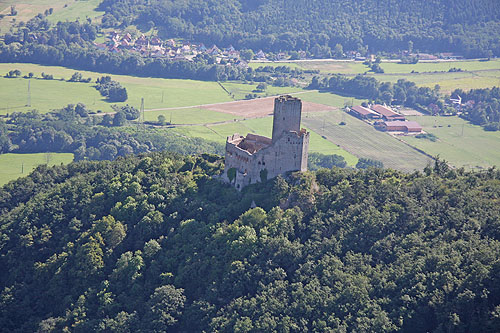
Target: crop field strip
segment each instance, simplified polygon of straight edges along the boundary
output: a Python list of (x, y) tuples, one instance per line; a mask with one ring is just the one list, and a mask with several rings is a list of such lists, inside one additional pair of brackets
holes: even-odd
[[(321, 115), (317, 114), (304, 119), (304, 124), (311, 129), (347, 151), (359, 157), (374, 159), (383, 162), (385, 167), (408, 172), (416, 170), (422, 170), (432, 159), (390, 136), (388, 134), (377, 131), (371, 126), (347, 114), (344, 115), (339, 112), (329, 112)], [(344, 121), (347, 125), (339, 125), (340, 121)]]

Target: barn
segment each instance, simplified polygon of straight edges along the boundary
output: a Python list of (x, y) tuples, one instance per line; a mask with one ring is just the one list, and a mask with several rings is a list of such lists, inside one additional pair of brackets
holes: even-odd
[(380, 128), (383, 130), (388, 131), (395, 131), (411, 133), (420, 133), (422, 130), (422, 128), (417, 122), (413, 121), (385, 121), (380, 124)]
[(384, 119), (388, 121), (392, 121), (399, 120), (404, 121), (405, 117), (395, 112), (391, 109), (385, 106), (377, 104), (371, 106), (371, 110), (372, 110), (379, 114)]
[(350, 113), (355, 116), (361, 119), (380, 119), (381, 117), (379, 114), (369, 109), (359, 105), (358, 106), (354, 106), (350, 108)]

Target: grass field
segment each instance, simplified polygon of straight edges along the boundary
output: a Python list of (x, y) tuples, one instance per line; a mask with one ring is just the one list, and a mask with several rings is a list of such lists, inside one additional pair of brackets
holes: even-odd
[[(401, 74), (415, 72), (423, 73), (424, 72), (446, 72), (452, 68), (459, 68), (465, 71), (500, 70), (500, 59), (494, 59), (489, 61), (470, 60), (464, 61), (447, 61), (425, 62), (420, 62), (416, 64), (403, 64), (396, 62), (382, 62), (381, 66), (384, 70), (386, 74)], [(253, 69), (262, 66), (270, 66), (274, 67), (283, 66), (288, 66), (293, 68), (321, 70), (321, 72), (328, 73), (359, 74), (369, 71), (369, 68), (360, 61), (349, 61), (333, 60), (329, 61), (321, 60), (303, 60), (305, 61), (283, 62), (251, 62), (250, 65)]]
[(43, 164), (47, 164), (50, 166), (61, 164), (67, 164), (73, 161), (73, 154), (69, 153), (40, 153), (36, 154), (0, 154), (0, 186), (18, 178), (27, 175), (39, 165)]
[(407, 117), (411, 120), (418, 121), (423, 127), (426, 132), (433, 134), (439, 139), (435, 142), (425, 139), (418, 139), (414, 137), (403, 137), (403, 140), (416, 147), (425, 151), (434, 156), (438, 155), (452, 165), (458, 167), (464, 167), (469, 169), (484, 168), (496, 165), (500, 167), (500, 132), (488, 132), (483, 130), (480, 126), (476, 126), (458, 117), (441, 117), (424, 116), (420, 117)]
[[(44, 112), (63, 107), (70, 103), (75, 104), (81, 101), (94, 111), (112, 112), (111, 105), (115, 103), (108, 103), (93, 86), (96, 79), (107, 74), (85, 71), (78, 71), (86, 78), (91, 77), (92, 83), (72, 83), (63, 81), (70, 78), (76, 70), (55, 66), (43, 66), (34, 64), (12, 63), (0, 63), (0, 114), (6, 114), (15, 111), (23, 112), (34, 109)], [(184, 107), (232, 101), (236, 99), (243, 99), (246, 94), (251, 93), (257, 85), (227, 82), (223, 86), (235, 96), (231, 97), (217, 82), (189, 80), (149, 78), (136, 77), (123, 75), (110, 75), (113, 79), (121, 83), (127, 90), (129, 99), (124, 103), (116, 103), (120, 105), (127, 104), (140, 108), (141, 98), (145, 99), (145, 110), (152, 109)], [(37, 77), (31, 80), (31, 107), (26, 107), (27, 101), (28, 80), (23, 78), (7, 79), (2, 76), (13, 69), (19, 69), (24, 76), (31, 72)], [(273, 95), (301, 91), (302, 89), (294, 87), (276, 87), (268, 86), (267, 95)], [(39, 79), (42, 72), (53, 75), (56, 80), (45, 80)]]
[(0, 20), (0, 32), (5, 33), (15, 24), (21, 21), (26, 22), (40, 13), (44, 13), (48, 9), (53, 8), (53, 14), (46, 17), (51, 23), (55, 23), (59, 21), (73, 21), (78, 20), (82, 21), (88, 18), (93, 19), (103, 15), (103, 13), (95, 10), (98, 6), (101, 0), (15, 0), (0, 0), (0, 12), (3, 14), (10, 14), (10, 6), (14, 5), (18, 13), (16, 16), (6, 16)]
[(231, 121), (242, 118), (235, 115), (199, 108), (183, 108), (185, 109), (163, 110), (151, 111), (145, 112), (145, 121), (157, 121), (159, 115), (165, 116), (167, 122), (174, 124), (203, 124), (220, 122)]
[[(481, 61), (477, 60), (461, 61), (421, 62), (414, 64), (401, 64), (394, 62), (382, 62), (381, 65), (385, 72), (384, 74), (376, 74), (369, 72), (369, 68), (361, 62), (357, 61), (309, 61), (287, 62), (253, 62), (249, 65), (254, 68), (265, 65), (275, 66), (281, 66), (285, 65), (295, 68), (320, 70), (321, 73), (326, 74), (338, 73), (348, 75), (353, 75), (365, 73), (374, 77), (378, 80), (384, 82), (395, 82), (399, 79), (404, 79), (415, 82), (418, 86), (424, 86), (433, 87), (438, 83), (444, 92), (450, 92), (458, 88), (465, 90), (500, 86), (500, 59), (495, 59), (490, 61)], [(462, 72), (447, 72), (452, 68), (459, 68), (463, 70)]]
[(324, 73), (360, 74), (368, 71), (368, 67), (359, 61), (338, 61), (308, 60), (306, 61), (282, 62), (259, 62), (255, 61), (250, 63), (250, 67), (255, 68), (262, 66), (270, 66), (274, 67), (283, 66), (287, 66), (293, 68), (298, 68), (304, 70), (319, 70)]
[(420, 62), (416, 64), (403, 64), (391, 62), (382, 62), (380, 66), (384, 69), (385, 73), (411, 73), (412, 71), (419, 72), (432, 72), (437, 71), (441, 72), (443, 71), (447, 72), (450, 68), (459, 68), (465, 71), (494, 70), (500, 70), (500, 60), (496, 59), (497, 60), (485, 61), (480, 61), (476, 60), (470, 61), (451, 61), (429, 62)]
[[(225, 82), (221, 84), (233, 95), (236, 100), (244, 99), (247, 94), (255, 94), (254, 90), (257, 88), (257, 83), (253, 84), (246, 84), (234, 82)], [(268, 85), (265, 92), (257, 93), (256, 94), (261, 97), (278, 95), (288, 93), (302, 91), (302, 89), (297, 87), (276, 87)]]
[(400, 79), (405, 79), (414, 82), (419, 86), (433, 87), (438, 83), (441, 87), (441, 91), (448, 93), (456, 89), (460, 88), (465, 90), (491, 87), (496, 86), (500, 86), (500, 70), (480, 70), (482, 71), (466, 72), (452, 72), (454, 73), (442, 72), (411, 73), (389, 74), (370, 74), (380, 81), (385, 82), (395, 82)]
[(357, 105), (361, 104), (364, 100), (359, 99), (350, 97), (346, 97), (338, 95), (325, 92), (320, 92), (316, 90), (306, 91), (294, 94), (291, 94), (305, 101), (311, 102), (328, 105), (340, 108), (343, 108), (346, 104), (351, 105)]
[[(5, 114), (14, 111), (27, 111), (31, 109), (37, 109), (42, 112), (47, 112), (52, 109), (60, 108), (70, 103), (76, 104), (81, 101), (91, 109), (96, 111), (111, 112), (112, 103), (108, 103), (93, 87), (94, 83), (72, 83), (54, 80), (31, 79), (31, 108), (27, 107), (27, 96), (28, 80), (20, 78), (10, 79), (0, 77), (0, 114)], [(215, 82), (189, 80), (144, 78), (121, 75), (111, 75), (112, 78), (127, 88), (128, 96), (126, 103), (136, 107), (140, 107), (142, 96), (145, 100), (145, 109), (192, 106), (196, 105), (232, 101), (233, 99)], [(33, 64), (4, 63), (0, 65), (0, 75), (17, 68), (25, 75), (30, 72), (34, 73), (36, 77), (40, 77), (42, 72), (54, 75), (55, 79), (69, 79), (76, 70), (54, 66), (42, 66)], [(99, 77), (107, 74), (84, 71), (79, 71), (83, 76), (92, 78), (93, 82)]]
[(105, 13), (102, 11), (97, 11), (96, 9), (103, 0), (77, 0), (75, 1), (64, 1), (68, 6), (59, 9), (55, 9), (52, 15), (50, 15), (46, 18), (51, 22), (56, 23), (59, 21), (75, 21), (77, 20), (82, 21), (88, 18), (94, 19), (103, 15)]

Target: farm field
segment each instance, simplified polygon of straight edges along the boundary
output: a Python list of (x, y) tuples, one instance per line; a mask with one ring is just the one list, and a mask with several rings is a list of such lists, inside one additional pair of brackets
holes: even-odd
[[(373, 127), (354, 117), (339, 110), (321, 114), (312, 114), (303, 121), (306, 126), (317, 133), (327, 138), (328, 140), (337, 144), (343, 149), (359, 157), (369, 158), (382, 161), (385, 167), (408, 172), (416, 170), (422, 170), (432, 159), (408, 146), (385, 133), (377, 131)], [(346, 125), (339, 125), (343, 121)]]
[(422, 116), (420, 117), (408, 117), (409, 120), (414, 120), (420, 123), (426, 132), (434, 134), (437, 138), (437, 142), (433, 142), (427, 139), (418, 139), (414, 137), (401, 137), (404, 141), (434, 156), (438, 155), (455, 167), (464, 167), (468, 169), (478, 169), (494, 166), (500, 166), (500, 132), (491, 132), (485, 131), (479, 126), (473, 125), (466, 121), (458, 117), (442, 117)]
[(250, 67), (254, 68), (269, 66), (276, 67), (283, 66), (287, 66), (293, 68), (298, 68), (304, 70), (319, 70), (324, 73), (358, 74), (368, 71), (368, 67), (360, 61), (343, 61), (325, 60), (305, 60), (303, 61), (297, 61), (269, 62), (263, 62), (253, 61), (250, 63)]
[[(292, 94), (293, 96), (301, 98), (303, 101), (322, 104), (332, 106), (338, 108), (343, 108), (346, 104), (351, 105), (358, 105), (367, 100), (358, 99), (351, 97), (342, 96), (334, 94), (327, 92), (322, 92), (315, 90), (306, 90), (300, 93)], [(304, 116), (307, 116), (307, 111)]]
[[(174, 107), (181, 107), (232, 101), (231, 97), (215, 82), (172, 79), (146, 78), (121, 75), (109, 75), (115, 80), (121, 83), (127, 90), (129, 99), (124, 103), (108, 103), (93, 86), (96, 79), (106, 74), (84, 71), (79, 71), (85, 78), (92, 77), (92, 83), (74, 83), (56, 80), (31, 79), (31, 107), (26, 107), (27, 99), (28, 80), (21, 78), (9, 79), (0, 77), (0, 114), (5, 114), (14, 111), (27, 111), (33, 109), (37, 109), (42, 112), (47, 112), (52, 109), (61, 108), (70, 103), (74, 104), (81, 102), (85, 104), (94, 111), (112, 112), (111, 104), (121, 105), (128, 104), (139, 108), (143, 96), (145, 100), (145, 108), (150, 109)], [(24, 76), (30, 72), (34, 73), (35, 77), (40, 77), (42, 72), (54, 75), (55, 79), (69, 79), (76, 70), (54, 66), (42, 66), (33, 64), (9, 63), (2, 63), (0, 67), (0, 76), (14, 69), (19, 69)]]
[[(115, 80), (121, 83), (127, 90), (129, 99), (123, 103), (108, 103), (93, 86), (96, 79), (107, 74), (87, 71), (79, 71), (84, 77), (93, 79), (90, 83), (84, 83), (66, 82), (77, 70), (55, 66), (43, 66), (34, 64), (14, 63), (0, 63), (0, 114), (7, 114), (15, 111), (22, 112), (34, 109), (44, 112), (63, 107), (69, 104), (83, 103), (95, 111), (112, 112), (111, 104), (121, 105), (128, 104), (140, 108), (141, 98), (145, 98), (145, 109), (175, 108), (233, 101), (234, 99), (216, 82), (174, 79), (149, 78), (120, 75), (109, 75)], [(246, 94), (250, 93), (256, 88), (257, 84), (253, 85), (233, 82), (224, 82), (225, 88), (232, 93), (236, 99), (243, 99)], [(21, 78), (4, 78), (3, 75), (13, 69), (19, 69), (24, 76), (31, 72), (36, 76), (31, 80), (31, 107), (26, 107), (27, 101), (28, 80)], [(273, 95), (302, 91), (302, 89), (294, 87), (275, 87), (269, 86), (266, 94)], [(47, 80), (39, 79), (42, 72), (53, 75), (55, 80)]]
[(74, 1), (63, 1), (67, 4), (67, 7), (63, 8), (54, 9), (54, 13), (46, 18), (50, 21), (48, 22), (56, 23), (59, 21), (73, 21), (77, 20), (82, 21), (86, 20), (87, 18), (94, 19), (103, 15), (105, 12), (95, 10), (103, 0), (76, 0)]
[[(382, 62), (381, 65), (385, 72), (384, 74), (376, 74), (369, 72), (369, 68), (361, 62), (357, 61), (308, 61), (286, 62), (253, 62), (249, 64), (254, 68), (264, 65), (279, 66), (289, 66), (294, 68), (319, 70), (324, 74), (331, 74), (336, 73), (348, 75), (355, 75), (365, 73), (383, 82), (395, 82), (400, 79), (404, 79), (415, 82), (419, 86), (433, 87), (437, 84), (441, 85), (441, 90), (448, 93), (458, 88), (465, 90), (500, 86), (500, 59), (495, 59), (488, 61), (481, 61), (477, 60), (463, 61), (421, 62), (415, 64), (400, 64), (396, 62)], [(460, 68), (463, 72), (447, 72), (452, 68)]]
[(78, 19), (83, 22), (87, 17), (93, 19), (104, 14), (95, 10), (101, 1), (99, 0), (19, 0), (0, 0), (0, 13), (5, 14), (10, 14), (10, 5), (14, 5), (18, 13), (15, 17), (7, 16), (0, 20), (0, 32), (4, 33), (9, 30), (13, 23), (13, 19), (17, 22), (21, 21), (26, 22), (40, 13), (44, 13), (48, 9), (53, 8), (53, 14), (46, 17), (50, 22), (55, 23), (59, 21), (73, 21)]
[(50, 166), (62, 164), (67, 164), (73, 161), (74, 156), (70, 153), (48, 153), (26, 154), (17, 154), (9, 153), (9, 154), (0, 154), (0, 186), (2, 186), (10, 181), (27, 175), (39, 165), (43, 164), (47, 164)]
[[(210, 105), (202, 106), (202, 108), (234, 115), (246, 118), (251, 118), (264, 117), (272, 114), (274, 109), (274, 97), (264, 97), (266, 98), (261, 98), (249, 100), (244, 100), (214, 105)], [(335, 107), (323, 104), (314, 103), (303, 100), (302, 103), (302, 113), (306, 114), (313, 112), (329, 111), (335, 109)], [(294, 95), (302, 95), (302, 93), (298, 93)]]
[[(199, 137), (216, 142), (225, 143), (226, 137), (236, 133), (243, 135), (250, 133), (271, 137), (272, 131), (272, 117), (266, 117), (264, 118), (258, 118), (226, 124), (201, 126), (193, 126), (177, 127), (175, 130), (185, 135), (195, 137)], [(356, 156), (344, 150), (333, 143), (323, 138), (315, 132), (311, 131), (309, 151), (325, 154), (335, 154), (343, 156), (350, 167), (355, 165), (359, 159)]]
[[(400, 74), (416, 72), (420, 73), (425, 72), (447, 72), (452, 68), (459, 68), (463, 71), (500, 70), (500, 59), (495, 59), (488, 61), (473, 60), (455, 61), (420, 62), (416, 64), (402, 64), (394, 61), (388, 62), (384, 61), (380, 64), (386, 74)], [(319, 70), (325, 73), (360, 74), (370, 70), (362, 61), (340, 60), (300, 60), (298, 61), (264, 62), (253, 61), (249, 64), (253, 69), (262, 66), (270, 66), (274, 67), (283, 66), (288, 66), (294, 68)]]
[(496, 70), (500, 70), (500, 59), (493, 59), (495, 60), (485, 61), (474, 60), (468, 61), (450, 61), (428, 62), (420, 62), (416, 64), (403, 64), (392, 62), (383, 62), (380, 64), (386, 73), (411, 73), (412, 71), (419, 72), (434, 72), (436, 71), (441, 72), (445, 71), (446, 72), (452, 68), (458, 68), (464, 71)]
[(440, 85), (442, 92), (446, 92), (448, 93), (459, 88), (464, 90), (486, 88), (496, 86), (500, 86), (500, 70), (480, 70), (482, 71), (466, 72), (455, 72), (451, 73), (445, 72), (439, 72), (435, 73), (431, 72), (423, 73), (397, 74), (370, 74), (380, 81), (385, 82), (390, 82), (394, 83), (400, 79), (405, 79), (414, 82), (419, 86), (429, 87), (433, 88), (436, 84)]
[(157, 110), (145, 112), (144, 115), (145, 121), (158, 121), (158, 116), (162, 115), (165, 117), (166, 121), (176, 125), (179, 124), (203, 124), (220, 122), (233, 121), (236, 119), (241, 119), (241, 117), (225, 113), (210, 110), (203, 108), (193, 107), (195, 108), (190, 108), (167, 110)]
[(268, 84), (266, 91), (259, 93), (254, 91), (258, 83), (252, 84), (247, 84), (235, 82), (223, 82), (222, 85), (233, 95), (234, 99), (239, 100), (244, 99), (247, 94), (256, 94), (260, 97), (272, 96), (287, 93), (302, 91), (302, 89), (297, 87), (275, 87)]

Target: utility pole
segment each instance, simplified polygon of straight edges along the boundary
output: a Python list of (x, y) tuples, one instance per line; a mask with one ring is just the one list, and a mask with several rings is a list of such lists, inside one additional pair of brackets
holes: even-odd
[(31, 83), (31, 80), (28, 80), (28, 89), (27, 104), (26, 106), (29, 107), (31, 107), (31, 91), (30, 87)]
[(162, 97), (161, 102), (163, 105), (164, 101), (164, 91), (162, 91)]
[(145, 127), (144, 123), (145, 119), (144, 112), (144, 98), (141, 98), (141, 104), (139, 117), (138, 122), (138, 129), (141, 128), (145, 131)]

